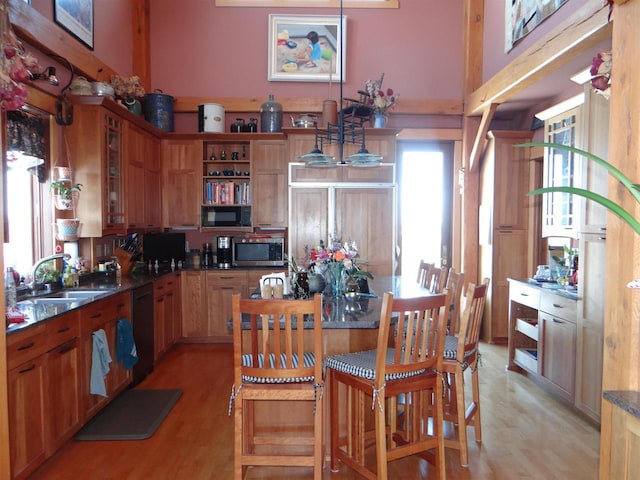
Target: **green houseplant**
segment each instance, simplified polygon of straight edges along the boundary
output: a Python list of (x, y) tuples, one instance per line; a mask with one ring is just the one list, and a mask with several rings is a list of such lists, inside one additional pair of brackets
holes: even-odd
[[(640, 234), (640, 222), (620, 205), (601, 195), (583, 188), (564, 186), (538, 188), (528, 193), (531, 195), (540, 195), (538, 194), (561, 192), (581, 196), (602, 205), (629, 225), (636, 233)], [(605, 160), (591, 153), (577, 148), (562, 144), (543, 142), (530, 142), (522, 144), (516, 146), (521, 147), (545, 147), (568, 151), (582, 156), (596, 163), (604, 168), (625, 187), (638, 203), (640, 203), (640, 185), (632, 182), (625, 174)]]
[(71, 185), (63, 181), (54, 181), (50, 183), (50, 188), (54, 195), (55, 205), (58, 210), (69, 210), (73, 209), (74, 203), (73, 204), (74, 199), (78, 194), (80, 192), (83, 185), (79, 183)]

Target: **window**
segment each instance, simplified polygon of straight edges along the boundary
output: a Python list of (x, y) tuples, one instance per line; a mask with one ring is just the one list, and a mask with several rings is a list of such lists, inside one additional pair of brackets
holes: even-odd
[[(31, 109), (27, 112), (7, 112), (5, 119), (7, 134), (7, 151), (5, 165), (5, 175), (6, 195), (5, 204), (6, 228), (3, 255), (5, 268), (10, 266), (22, 276), (27, 275), (35, 260), (53, 252), (53, 217), (51, 209), (50, 195), (46, 195), (48, 188), (44, 183), (47, 169), (48, 145), (47, 119), (43, 113)], [(21, 137), (31, 138), (31, 145)], [(40, 139), (33, 142), (34, 137)]]

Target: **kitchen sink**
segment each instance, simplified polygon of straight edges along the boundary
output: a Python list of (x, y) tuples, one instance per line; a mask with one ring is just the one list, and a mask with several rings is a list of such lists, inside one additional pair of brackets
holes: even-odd
[(94, 297), (108, 293), (108, 290), (68, 290), (54, 293), (42, 297), (43, 300), (52, 299), (50, 300), (61, 299), (84, 299)]
[(93, 297), (71, 298), (51, 298), (44, 297), (40, 298), (36, 298), (25, 300), (18, 302), (18, 304), (27, 305), (47, 305), (56, 304), (60, 305), (78, 303), (89, 299)]

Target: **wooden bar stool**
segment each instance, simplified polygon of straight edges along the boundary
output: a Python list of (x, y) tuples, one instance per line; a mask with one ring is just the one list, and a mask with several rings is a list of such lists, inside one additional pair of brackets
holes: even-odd
[[(232, 299), (233, 315), (234, 383), (230, 403), (230, 415), (233, 408), (234, 422), (234, 480), (242, 480), (248, 466), (305, 466), (313, 468), (314, 480), (321, 480), (323, 464), (323, 421), (322, 332), (322, 295), (317, 295), (311, 300), (266, 300), (240, 299), (240, 294), (233, 294)], [(261, 401), (297, 402), (306, 400), (313, 415), (313, 428), (306, 436), (297, 431), (287, 432), (287, 425), (278, 425), (277, 431), (256, 432), (254, 403)], [(313, 315), (313, 348), (306, 352), (303, 338), (304, 320)], [(243, 349), (242, 322), (250, 322), (250, 329)], [(309, 454), (287, 451), (287, 447), (297, 448), (302, 445), (308, 447)], [(274, 453), (266, 447), (277, 448), (278, 453)]]
[[(443, 432), (443, 383), (441, 374), (447, 313), (449, 302), (448, 296), (444, 294), (402, 299), (393, 297), (392, 293), (384, 293), (377, 347), (373, 350), (331, 356), (324, 362), (328, 369), (330, 388), (331, 444), (331, 467), (335, 470), (341, 461), (368, 479), (387, 479), (387, 462), (415, 454), (423, 456), (436, 465), (440, 478), (445, 479)], [(347, 427), (346, 436), (339, 433), (339, 385), (345, 386), (347, 401), (346, 407)], [(397, 318), (397, 335), (392, 349), (388, 347), (388, 338), (392, 315)], [(433, 397), (434, 418), (431, 424), (422, 414)], [(366, 450), (373, 442), (376, 453), (376, 469), (367, 459)], [(403, 395), (403, 423), (397, 422), (398, 415), (396, 398)], [(371, 431), (371, 413), (373, 409), (373, 426)]]
[[(471, 283), (467, 286), (464, 309), (461, 319), (459, 334), (457, 336), (447, 335), (445, 342), (443, 372), (448, 375), (448, 387), (445, 393), (445, 400), (444, 419), (454, 423), (457, 427), (457, 438), (445, 439), (445, 447), (454, 448), (460, 450), (460, 462), (462, 466), (468, 466), (467, 425), (473, 424), (476, 442), (481, 443), (481, 423), (478, 366), (479, 355), (478, 348), (480, 328), (484, 311), (485, 301), (489, 283), (489, 279), (485, 278), (482, 284), (477, 286)], [(466, 370), (471, 370), (472, 390), (472, 401), (468, 406), (465, 401), (464, 380), (464, 374)]]

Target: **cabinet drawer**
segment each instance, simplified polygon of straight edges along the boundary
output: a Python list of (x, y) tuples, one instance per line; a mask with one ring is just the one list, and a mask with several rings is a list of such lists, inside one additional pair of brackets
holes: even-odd
[(394, 165), (379, 165), (381, 166), (370, 168), (342, 167), (342, 180), (346, 182), (385, 183), (393, 184), (395, 175)]
[(532, 339), (538, 341), (539, 337), (538, 323), (538, 319), (522, 318), (517, 318), (516, 321), (516, 330), (522, 333)]
[(527, 349), (523, 348), (521, 349), (516, 349), (514, 356), (514, 361), (522, 367), (536, 374), (538, 370), (537, 349)]
[(123, 292), (111, 296), (105, 299), (90, 304), (80, 310), (81, 313), (80, 326), (82, 333), (89, 333), (101, 328), (107, 322), (116, 318), (125, 318), (130, 319), (130, 296), (129, 292)]
[(310, 168), (303, 165), (291, 165), (291, 182), (335, 182), (339, 181), (339, 168)]
[(577, 308), (577, 301), (558, 295), (545, 293), (541, 296), (540, 303), (540, 310), (545, 312), (551, 315), (571, 322), (576, 324)]
[(206, 281), (209, 285), (217, 287), (234, 286), (244, 286), (247, 281), (247, 276), (246, 272), (208, 272)]
[(7, 336), (7, 353), (8, 371), (25, 362), (29, 361), (46, 352), (46, 333), (44, 324), (39, 324), (11, 335)]
[(79, 311), (73, 311), (50, 320), (45, 323), (47, 346), (47, 351), (48, 351), (58, 346), (75, 337), (79, 337), (80, 332)]
[(539, 308), (541, 292), (537, 288), (518, 282), (510, 282), (509, 289), (510, 300), (537, 310)]

